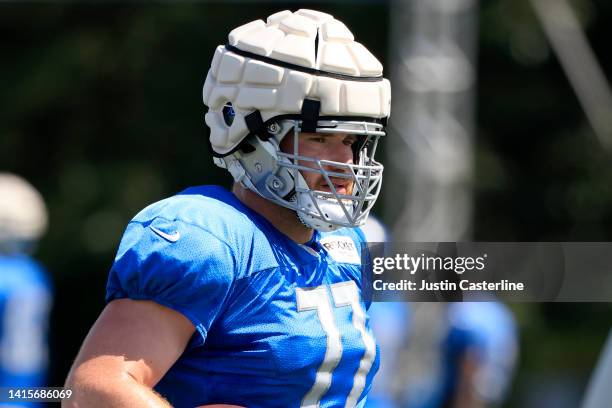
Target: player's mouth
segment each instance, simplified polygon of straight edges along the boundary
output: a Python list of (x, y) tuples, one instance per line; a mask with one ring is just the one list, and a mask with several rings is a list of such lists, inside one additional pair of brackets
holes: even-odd
[[(332, 177), (331, 181), (337, 194), (342, 195), (350, 195), (352, 192), (352, 182), (347, 180), (345, 181), (334, 180)], [(320, 185), (318, 189), (319, 191), (332, 192), (330, 185), (326, 183)]]

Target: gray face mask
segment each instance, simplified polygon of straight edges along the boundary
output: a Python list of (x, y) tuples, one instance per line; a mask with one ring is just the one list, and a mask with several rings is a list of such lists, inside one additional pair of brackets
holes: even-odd
[[(264, 141), (256, 136), (249, 137), (246, 142), (250, 145), (248, 152), (238, 151), (229, 156), (215, 159), (216, 163), (230, 171), (236, 181), (270, 201), (296, 211), (299, 218), (307, 227), (323, 231), (332, 231), (342, 227), (354, 227), (363, 225), (379, 194), (382, 182), (383, 166), (374, 160), (378, 138), (385, 135), (382, 125), (377, 123), (354, 121), (321, 120), (317, 123), (316, 132), (324, 134), (341, 134), (356, 135), (359, 140), (355, 143), (353, 163), (343, 163), (305, 156), (299, 153), (300, 120), (283, 120), (268, 126), (268, 130), (274, 137)], [(306, 172), (321, 175), (327, 187), (322, 190), (311, 190), (303, 176)], [(280, 148), (281, 141), (287, 137), (292, 137), (293, 152), (283, 152)], [(335, 186), (338, 182), (352, 186), (351, 190), (340, 193)]]

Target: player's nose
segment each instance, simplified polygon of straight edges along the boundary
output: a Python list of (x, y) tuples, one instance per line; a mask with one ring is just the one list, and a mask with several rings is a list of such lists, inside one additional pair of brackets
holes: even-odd
[(333, 161), (345, 164), (353, 164), (353, 151), (352, 147), (344, 142), (344, 137), (335, 137), (333, 145), (331, 151), (327, 160)]

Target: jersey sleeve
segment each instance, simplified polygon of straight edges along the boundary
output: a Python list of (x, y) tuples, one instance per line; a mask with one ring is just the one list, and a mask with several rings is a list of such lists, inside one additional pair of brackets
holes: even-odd
[(149, 222), (130, 221), (124, 234), (108, 279), (106, 297), (107, 302), (117, 299), (126, 298), (137, 300), (150, 300), (177, 311), (187, 317), (193, 324), (204, 342), (210, 327), (221, 312), (231, 289), (235, 274), (236, 262), (234, 254), (228, 244), (205, 229), (179, 221), (168, 221), (157, 218)]

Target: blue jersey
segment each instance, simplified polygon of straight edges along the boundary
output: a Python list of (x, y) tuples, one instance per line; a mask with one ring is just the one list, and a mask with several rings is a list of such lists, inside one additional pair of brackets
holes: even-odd
[(469, 351), (478, 365), (478, 373), (475, 380), (475, 391), (481, 399), (487, 403), (502, 403), (511, 381), (517, 356), (517, 333), (516, 324), (512, 313), (503, 303), (491, 301), (492, 302), (472, 302), (450, 303), (448, 312), (449, 332), (444, 344), (445, 351), (444, 355), (446, 363), (445, 378), (446, 393), (455, 393), (458, 381), (457, 376), (459, 359)]
[[(436, 330), (441, 337), (437, 340), (433, 338), (429, 339), (432, 347), (435, 351), (431, 353), (421, 347), (418, 351), (419, 356), (428, 356), (427, 370), (422, 370), (411, 377), (406, 386), (407, 401), (404, 406), (411, 408), (436, 408), (447, 406), (449, 402), (456, 394), (458, 385), (462, 359), (469, 354), (477, 365), (473, 381), (473, 392), (486, 404), (501, 404), (511, 381), (517, 354), (517, 332), (513, 315), (506, 306), (498, 302), (460, 302), (447, 304), (437, 316), (444, 327), (439, 326)], [(432, 313), (421, 316), (431, 325)], [(425, 308), (433, 304), (420, 305), (423, 312), (428, 312)], [(414, 327), (415, 337), (419, 335)]]
[[(42, 267), (30, 257), (23, 255), (6, 256), (0, 254), (0, 385), (7, 387), (32, 387), (45, 385), (48, 362), (47, 333), (49, 313), (51, 304), (51, 286)], [(35, 406), (24, 402), (24, 406)]]
[(147, 207), (130, 222), (121, 242), (108, 282), (107, 301), (120, 298), (151, 300), (180, 312), (192, 322), (197, 330), (182, 355), (157, 385), (155, 389), (177, 407), (190, 407), (213, 403), (225, 403), (251, 407), (329, 407), (362, 406), (378, 366), (378, 353), (366, 313), (367, 306), (361, 296), (361, 232), (357, 229), (344, 229), (329, 233), (315, 232), (311, 241), (301, 246), (281, 233), (262, 217), (242, 204), (234, 195), (219, 187), (205, 186), (188, 189), (180, 194)]

